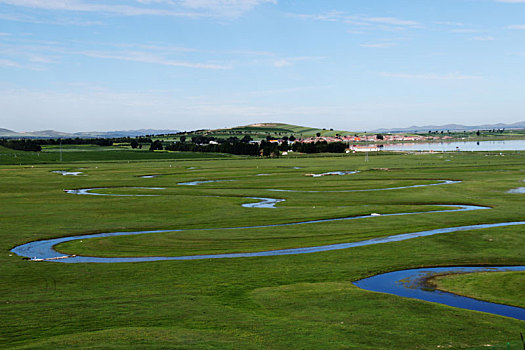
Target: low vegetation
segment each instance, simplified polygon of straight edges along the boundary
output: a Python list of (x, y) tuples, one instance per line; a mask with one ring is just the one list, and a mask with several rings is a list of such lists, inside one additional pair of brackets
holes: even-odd
[[(40, 154), (2, 149), (0, 159), (16, 159), (22, 162), (0, 165), (0, 235), (2, 278), (0, 285), (0, 347), (17, 349), (124, 348), (307, 348), (402, 349), (471, 348), (517, 340), (525, 325), (523, 321), (361, 290), (350, 282), (383, 272), (426, 266), (477, 265), (525, 265), (523, 227), (517, 226), (451, 233), (399, 242), (321, 253), (272, 257), (138, 263), (76, 264), (26, 261), (10, 252), (14, 246), (38, 239), (102, 232), (186, 229), (182, 231), (71, 242), (57, 247), (67, 253), (117, 256), (185, 255), (300, 247), (360, 240), (373, 237), (444, 227), (523, 220), (525, 196), (506, 192), (523, 184), (525, 154), (515, 152), (499, 153), (410, 154), (346, 155), (331, 156), (323, 154), (293, 158), (246, 157), (227, 155), (121, 149), (117, 144), (114, 150), (85, 150), (86, 145), (62, 149), (62, 163), (58, 148), (45, 148)], [(493, 208), (483, 211), (418, 214), (316, 224), (252, 229), (224, 230), (220, 228), (262, 225), (380, 213), (423, 211), (454, 204), (474, 204)], [(523, 281), (523, 274), (511, 273), (499, 280), (487, 279), (475, 285), (479, 298), (496, 299), (511, 303), (515, 290)], [(147, 194), (148, 190), (128, 187), (162, 187), (161, 195), (149, 197), (109, 197), (66, 194), (63, 189), (109, 187), (110, 193)], [(269, 189), (340, 191), (433, 183), (441, 179), (462, 180), (457, 184), (372, 192), (274, 192)], [(273, 209), (243, 208), (241, 204), (256, 201), (246, 197), (276, 197), (287, 200)], [(361, 172), (342, 176), (304, 176), (339, 170)], [(181, 187), (180, 182), (221, 179), (228, 181)], [(51, 171), (81, 171), (80, 176), (64, 176)], [(141, 178), (145, 175), (159, 175), (153, 178)], [(48, 157), (39, 164), (38, 157)], [(220, 159), (201, 158), (209, 155)]]

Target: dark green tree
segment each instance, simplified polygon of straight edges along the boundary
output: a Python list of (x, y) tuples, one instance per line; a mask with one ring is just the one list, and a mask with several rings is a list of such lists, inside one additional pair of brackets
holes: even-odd
[(151, 143), (149, 150), (152, 151), (159, 150), (163, 150), (163, 146), (160, 140), (155, 140), (155, 141)]

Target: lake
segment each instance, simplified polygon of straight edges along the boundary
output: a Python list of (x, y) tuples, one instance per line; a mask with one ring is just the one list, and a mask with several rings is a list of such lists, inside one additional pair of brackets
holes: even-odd
[(412, 143), (383, 144), (382, 150), (395, 151), (474, 151), (525, 151), (525, 140), (506, 140), (504, 141), (486, 141), (444, 142)]

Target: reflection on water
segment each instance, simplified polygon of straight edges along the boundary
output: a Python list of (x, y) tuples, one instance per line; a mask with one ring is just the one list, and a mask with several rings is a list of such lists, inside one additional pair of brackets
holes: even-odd
[[(150, 257), (108, 258), (80, 256), (54, 261), (70, 263), (83, 263), (87, 262), (102, 263), (158, 261), (163, 260), (190, 260), (271, 256), (305, 254), (345, 249), (385, 243), (402, 241), (414, 238), (430, 236), (439, 234), (488, 228), (524, 225), (525, 221), (512, 222), (451, 227), (425, 231), (407, 233), (375, 238), (363, 241), (300, 248), (296, 248), (254, 252), (217, 254), (171, 257)], [(185, 231), (186, 230), (178, 230), (139, 231), (135, 232), (114, 232), (65, 237), (31, 242), (14, 248), (10, 250), (20, 256), (44, 259), (63, 256), (64, 255), (54, 250), (54, 246), (60, 243), (75, 240), (105, 237)], [(464, 205), (454, 205), (455, 208), (422, 212), (416, 212), (385, 214), (379, 216), (369, 215), (313, 220), (280, 224), (271, 224), (254, 226), (192, 229), (200, 231), (217, 230), (232, 230), (260, 228), (282, 227), (343, 221), (378, 218), (390, 216), (397, 216), (452, 212), (459, 212), (491, 209), (487, 207)]]
[[(91, 188), (79, 189), (65, 190), (63, 191), (69, 194), (83, 195), (102, 196), (118, 196), (131, 197), (133, 196), (138, 197), (142, 197), (157, 196), (159, 195), (139, 194), (119, 194), (105, 193), (93, 192), (99, 190), (115, 189), (119, 187), (111, 187), (113, 188), (105, 187), (101, 187), (99, 188)], [(166, 188), (158, 187), (122, 187), (120, 188), (133, 189), (137, 189), (158, 190), (162, 190)]]
[(79, 176), (83, 173), (81, 172), (76, 172), (60, 171), (52, 171), (52, 173), (55, 173), (60, 174), (66, 176)]
[(243, 207), (252, 208), (275, 208), (275, 205), (286, 200), (284, 199), (266, 198), (256, 197), (248, 197), (246, 198), (260, 200), (260, 202), (242, 204)]
[(508, 140), (504, 141), (479, 141), (449, 142), (415, 143), (408, 143), (386, 144), (382, 145), (382, 150), (393, 151), (520, 151), (525, 150), (525, 140)]
[(203, 180), (199, 181), (183, 182), (177, 183), (177, 185), (194, 186), (201, 184), (212, 183), (225, 182), (234, 181), (236, 180)]
[(359, 171), (334, 171), (330, 172), (327, 172), (319, 174), (305, 174), (306, 176), (317, 177), (330, 176), (335, 175), (342, 176), (346, 175), (359, 173)]
[(411, 298), (444, 304), (449, 306), (472, 310), (485, 312), (515, 318), (521, 320), (525, 320), (525, 309), (516, 307), (482, 301), (437, 290), (428, 285), (427, 280), (436, 275), (465, 273), (495, 271), (525, 271), (525, 266), (505, 266), (501, 267), (455, 267), (425, 268), (396, 271), (375, 276), (352, 283), (360, 288), (371, 291), (392, 294), (403, 297)]
[(525, 187), (520, 187), (518, 188), (509, 190), (509, 191), (506, 192), (508, 193), (514, 193), (521, 194), (525, 193)]

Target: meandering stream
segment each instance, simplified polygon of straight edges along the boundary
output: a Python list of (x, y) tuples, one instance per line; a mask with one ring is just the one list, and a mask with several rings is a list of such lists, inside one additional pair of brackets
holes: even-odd
[[(331, 251), (399, 241), (453, 232), (508, 226), (525, 225), (525, 221), (508, 222), (451, 227), (380, 237), (362, 241), (316, 246), (253, 252), (175, 256), (139, 257), (114, 257), (66, 256), (53, 248), (58, 244), (70, 241), (105, 237), (187, 231), (185, 230), (165, 230), (122, 232), (113, 232), (56, 238), (31, 242), (16, 247), (10, 250), (18, 255), (40, 261), (50, 261), (66, 263), (103, 263), (140, 262), (170, 260), (190, 260), (259, 257), (304, 254)], [(424, 283), (429, 276), (436, 273), (462, 273), (482, 271), (525, 271), (525, 266), (507, 266), (505, 267), (457, 267), (414, 269), (392, 272), (375, 276), (354, 282), (356, 286), (371, 291), (388, 293), (404, 297), (414, 298), (472, 310), (482, 311), (509, 317), (525, 320), (525, 309), (504, 305), (481, 301), (440, 291), (428, 291)], [(374, 219), (378, 214), (303, 221), (290, 223), (235, 227), (192, 229), (201, 231), (210, 230), (232, 230), (302, 225), (347, 220)], [(385, 214), (378, 216), (391, 216), (414, 215), (428, 213), (458, 212), (491, 209), (486, 206), (459, 205), (441, 205), (447, 209), (418, 212), (412, 212)], [(271, 189), (270, 191), (293, 192), (348, 192), (379, 191), (453, 184), (461, 181), (441, 180), (436, 183), (375, 189), (328, 191), (308, 191)], [(68, 194), (110, 196), (157, 196), (149, 194), (112, 194), (95, 192), (106, 188), (90, 188), (88, 189), (65, 190)], [(275, 208), (275, 204), (284, 201), (284, 199), (252, 197), (245, 198), (259, 200), (259, 202), (243, 204), (242, 206), (252, 208)], [(182, 183), (178, 185), (196, 185), (218, 181), (211, 180)], [(158, 187), (126, 187), (138, 189), (160, 190), (165, 189)]]
[(427, 280), (433, 276), (440, 274), (459, 274), (479, 272), (516, 271), (525, 271), (525, 266), (470, 267), (461, 266), (459, 267), (443, 267), (412, 269), (391, 272), (374, 276), (354, 282), (353, 284), (360, 288), (371, 291), (391, 294), (403, 297), (411, 298), (443, 304), (454, 307), (477, 311), (485, 312), (518, 319), (525, 321), (525, 309), (523, 308), (489, 302), (466, 297), (434, 289), (427, 284)]

